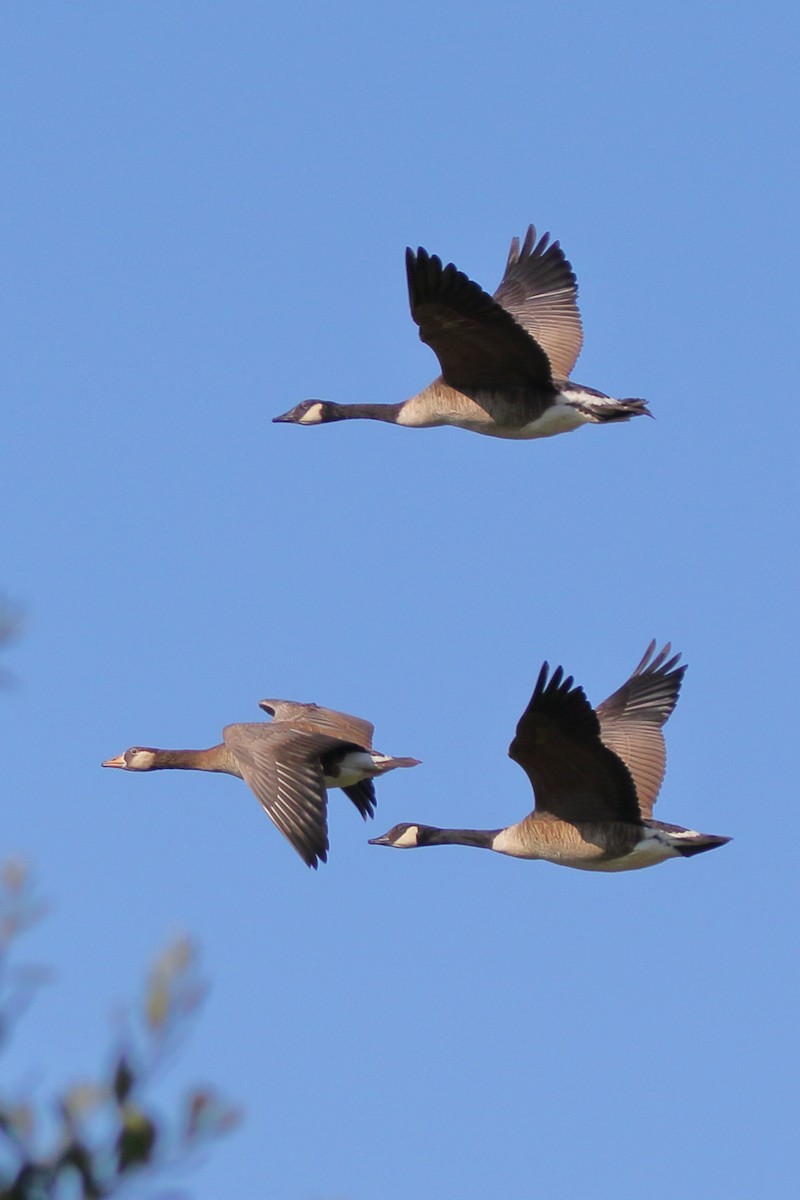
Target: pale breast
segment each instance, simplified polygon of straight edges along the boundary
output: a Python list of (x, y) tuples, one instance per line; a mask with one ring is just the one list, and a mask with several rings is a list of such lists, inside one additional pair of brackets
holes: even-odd
[(590, 417), (570, 404), (556, 401), (553, 392), (521, 389), (465, 393), (438, 381), (402, 404), (396, 419), (397, 424), (412, 427), (449, 425), (495, 437), (512, 440), (527, 440), (571, 431), (591, 421)]
[(675, 851), (658, 840), (650, 830), (621, 822), (571, 824), (560, 820), (537, 816), (528, 818), (500, 832), (493, 840), (492, 849), (510, 856), (542, 860), (578, 869), (598, 871), (616, 871), (634, 869), (654, 864), (674, 855)]

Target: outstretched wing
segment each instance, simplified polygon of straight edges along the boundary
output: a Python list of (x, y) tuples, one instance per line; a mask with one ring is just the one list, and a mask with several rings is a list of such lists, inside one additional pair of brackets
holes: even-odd
[(521, 249), (518, 238), (513, 238), (504, 275), (493, 299), (513, 316), (516, 322), (526, 330), (547, 353), (554, 376), (568, 378), (581, 350), (583, 338), (582, 324), (577, 301), (578, 287), (576, 277), (557, 240), (548, 245), (550, 235), (546, 233), (537, 241), (535, 226), (529, 225)]
[(468, 393), (477, 389), (548, 388), (552, 383), (550, 360), (542, 348), (511, 314), (452, 264), (444, 266), (439, 258), (420, 248), (416, 253), (409, 248), (405, 253), (411, 313), (419, 328), (419, 338), (433, 349), (440, 363), (444, 382)]
[(319, 732), (353, 744), (364, 749), (371, 749), (374, 727), (370, 722), (357, 717), (313, 704), (281, 700), (261, 700), (258, 706), (271, 715), (276, 722), (290, 721), (293, 726), (310, 732)]
[(271, 819), (287, 838), (308, 865), (316, 868), (319, 860), (326, 861), (329, 846), (327, 823), (327, 796), (320, 756), (339, 747), (339, 739), (276, 725), (243, 723), (224, 727), (223, 734), (225, 743), (234, 755), (243, 777), (263, 806)]
[(677, 665), (681, 654), (669, 657), (672, 645), (668, 643), (655, 655), (656, 642), (652, 641), (640, 662), (627, 682), (597, 707), (602, 742), (617, 754), (629, 768), (635, 784), (640, 810), (644, 818), (650, 817), (664, 777), (666, 758), (666, 749), (662, 728), (671, 714), (677, 701), (686, 667)]
[(531, 699), (517, 726), (516, 734), (509, 748), (509, 756), (526, 771), (534, 790), (536, 812), (545, 812), (569, 822), (624, 821), (639, 824), (641, 820), (634, 783), (629, 771), (621, 759), (601, 742), (599, 721), (582, 688), (575, 686), (572, 676), (564, 677), (563, 667), (558, 666), (548, 681), (549, 666), (546, 662), (541, 670)]

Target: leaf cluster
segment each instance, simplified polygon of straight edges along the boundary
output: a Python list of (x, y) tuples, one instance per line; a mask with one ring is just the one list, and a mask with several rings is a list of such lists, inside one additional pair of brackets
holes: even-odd
[[(197, 953), (192, 943), (183, 937), (165, 948), (151, 967), (141, 1003), (127, 1014), (124, 1034), (108, 1057), (109, 1066), (93, 1079), (69, 1085), (47, 1101), (0, 1095), (0, 1200), (94, 1200), (123, 1195), (135, 1180), (138, 1192), (156, 1176), (181, 1166), (208, 1141), (231, 1130), (240, 1119), (237, 1110), (224, 1103), (211, 1087), (195, 1087), (167, 1117), (157, 1112), (149, 1096), (158, 1073), (167, 1065), (206, 991), (197, 974)], [(39, 919), (43, 911), (24, 866), (10, 862), (0, 869), (0, 1037), (7, 1038), (21, 1013), (47, 977), (42, 971), (16, 965), (11, 959), (16, 939)]]

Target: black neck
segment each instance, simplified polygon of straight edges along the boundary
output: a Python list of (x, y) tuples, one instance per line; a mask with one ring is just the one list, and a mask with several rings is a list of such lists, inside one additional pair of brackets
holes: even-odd
[(456, 829), (443, 829), (419, 825), (418, 846), (428, 845), (457, 844), (491, 849), (493, 840), (500, 830)]
[(333, 403), (329, 403), (326, 409), (326, 421), (353, 419), (372, 419), (384, 422), (395, 423), (403, 405), (403, 402), (394, 404), (381, 404), (373, 403), (341, 405)]

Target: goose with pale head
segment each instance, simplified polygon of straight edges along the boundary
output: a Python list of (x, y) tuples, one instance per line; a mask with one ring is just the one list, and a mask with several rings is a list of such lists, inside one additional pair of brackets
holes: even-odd
[(378, 420), (408, 427), (454, 426), (506, 439), (530, 439), (568, 432), (584, 424), (626, 421), (636, 415), (650, 415), (644, 400), (633, 398), (618, 400), (569, 379), (583, 341), (576, 277), (558, 242), (549, 243), (549, 233), (539, 238), (532, 224), (521, 244), (513, 238), (503, 279), (492, 297), (455, 267), (421, 248), (405, 252), (411, 316), (419, 328), (420, 339), (434, 349), (442, 374), (423, 390), (403, 402), (391, 404), (367, 403), (344, 405), (322, 400), (306, 400), (273, 421), (309, 425), (358, 418)]
[(394, 758), (375, 751), (372, 745), (374, 726), (363, 719), (312, 704), (281, 700), (262, 700), (259, 706), (275, 718), (269, 723), (230, 724), (223, 729), (223, 743), (207, 749), (169, 750), (135, 746), (101, 765), (132, 771), (183, 769), (225, 773), (245, 780), (272, 820), (309, 866), (316, 868), (319, 861), (326, 861), (329, 847), (327, 816), (327, 788), (341, 788), (365, 819), (374, 815), (375, 797), (373, 779), (396, 768), (419, 765), (414, 758)]
[(725, 844), (729, 837), (705, 834), (652, 819), (652, 810), (664, 776), (666, 753), (662, 730), (676, 703), (686, 666), (677, 666), (680, 655), (671, 656), (669, 643), (656, 655), (653, 641), (628, 681), (594, 710), (580, 687), (558, 666), (550, 676), (547, 662), (542, 667), (532, 697), (519, 722), (508, 753), (527, 773), (535, 794), (535, 809), (518, 823), (497, 830), (445, 829), (414, 823), (401, 823), (370, 843), (404, 849), (443, 844), (458, 844), (484, 848), (519, 858), (540, 859), (583, 870), (614, 872), (644, 868), (674, 857), (689, 857)]

